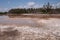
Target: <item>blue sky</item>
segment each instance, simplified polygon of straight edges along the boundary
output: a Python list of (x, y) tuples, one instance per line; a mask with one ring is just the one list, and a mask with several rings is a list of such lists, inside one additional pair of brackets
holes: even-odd
[(50, 2), (51, 4), (51, 5), (60, 7), (60, 0), (0, 0), (0, 11), (6, 11), (12, 8), (27, 8), (34, 7), (35, 8), (42, 7), (42, 5), (48, 3), (46, 2)]

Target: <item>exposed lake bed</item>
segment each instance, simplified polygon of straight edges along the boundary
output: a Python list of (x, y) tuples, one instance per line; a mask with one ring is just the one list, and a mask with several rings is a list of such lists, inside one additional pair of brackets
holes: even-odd
[[(22, 18), (10, 18), (7, 16), (0, 16), (0, 39), (3, 40), (59, 40), (60, 38), (60, 18), (47, 18), (49, 19), (41, 18), (28, 18), (30, 17), (24, 18), (26, 17)], [(17, 34), (17, 35), (16, 36), (16, 34)]]

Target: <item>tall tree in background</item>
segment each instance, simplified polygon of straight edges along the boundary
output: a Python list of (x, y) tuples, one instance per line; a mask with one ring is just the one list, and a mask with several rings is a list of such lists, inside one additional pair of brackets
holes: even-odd
[(28, 13), (43, 13), (41, 12), (46, 13), (50, 13), (52, 11), (52, 7), (49, 2), (47, 4), (43, 5), (43, 8), (31, 8), (25, 9), (27, 8), (22, 8), (12, 9), (8, 11), (9, 13), (16, 14)]
[(43, 5), (43, 11), (49, 13), (47, 12), (51, 12), (52, 6), (52, 4), (51, 6), (49, 2), (45, 5)]

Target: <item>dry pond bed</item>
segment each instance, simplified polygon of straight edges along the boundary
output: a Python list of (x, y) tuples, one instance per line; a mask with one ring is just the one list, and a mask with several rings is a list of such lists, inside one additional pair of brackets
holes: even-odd
[[(60, 40), (60, 19), (58, 18), (51, 18), (45, 19), (41, 18), (43, 19), (37, 18), (1, 18), (0, 21), (0, 40)], [(2, 20), (3, 19), (5, 20)]]

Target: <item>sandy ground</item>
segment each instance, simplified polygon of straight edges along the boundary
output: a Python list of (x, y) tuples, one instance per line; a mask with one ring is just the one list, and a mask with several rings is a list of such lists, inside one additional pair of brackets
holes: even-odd
[[(0, 40), (60, 40), (60, 19), (58, 18), (50, 18), (46, 19), (34, 18), (10, 18), (6, 17), (8, 18), (0, 18)], [(2, 21), (2, 19), (3, 19), (3, 20)], [(3, 24), (3, 25), (2, 26), (2, 24)], [(8, 25), (7, 26), (7, 24), (8, 24)]]

